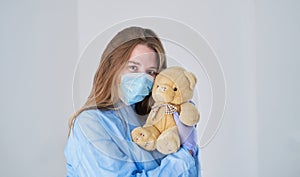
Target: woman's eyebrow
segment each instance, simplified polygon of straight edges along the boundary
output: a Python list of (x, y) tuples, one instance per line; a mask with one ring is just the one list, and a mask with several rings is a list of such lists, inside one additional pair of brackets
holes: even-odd
[(141, 64), (137, 62), (133, 61), (128, 61), (128, 63), (132, 63), (136, 65), (139, 65), (140, 67)]
[(153, 66), (148, 68), (149, 69), (157, 70), (157, 67)]

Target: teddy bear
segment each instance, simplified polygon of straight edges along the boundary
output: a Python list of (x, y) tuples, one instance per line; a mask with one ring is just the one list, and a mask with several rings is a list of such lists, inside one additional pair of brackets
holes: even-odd
[(199, 113), (194, 104), (189, 101), (193, 98), (193, 93), (197, 80), (194, 74), (185, 70), (184, 68), (178, 66), (174, 66), (165, 69), (156, 76), (152, 90), (152, 96), (155, 102), (153, 105), (144, 125), (133, 129), (131, 133), (132, 139), (135, 143), (146, 150), (151, 151), (156, 150), (163, 154), (168, 154), (176, 152), (179, 148), (181, 144), (177, 126), (173, 117), (173, 113), (176, 112), (179, 114), (179, 120), (184, 124), (188, 126), (193, 126), (198, 123), (200, 117)]

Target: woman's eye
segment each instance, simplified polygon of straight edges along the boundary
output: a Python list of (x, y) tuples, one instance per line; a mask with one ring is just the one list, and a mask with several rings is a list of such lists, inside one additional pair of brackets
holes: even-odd
[(136, 71), (137, 70), (137, 66), (128, 66), (129, 70), (132, 71)]
[(148, 74), (154, 77), (158, 74), (157, 73), (156, 71), (149, 71)]

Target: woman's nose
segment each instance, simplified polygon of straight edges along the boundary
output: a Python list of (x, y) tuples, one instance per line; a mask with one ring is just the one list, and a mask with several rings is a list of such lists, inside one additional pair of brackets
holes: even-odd
[(147, 73), (147, 70), (142, 68), (138, 70), (140, 71), (138, 72), (143, 73)]

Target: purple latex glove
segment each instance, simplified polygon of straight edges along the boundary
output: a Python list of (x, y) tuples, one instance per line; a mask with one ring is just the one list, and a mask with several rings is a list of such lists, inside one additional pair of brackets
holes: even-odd
[(177, 125), (179, 134), (182, 147), (188, 150), (189, 150), (193, 157), (195, 157), (197, 150), (197, 134), (195, 126), (187, 126), (182, 123), (179, 118), (179, 116), (177, 112), (176, 111), (173, 115), (175, 121)]

